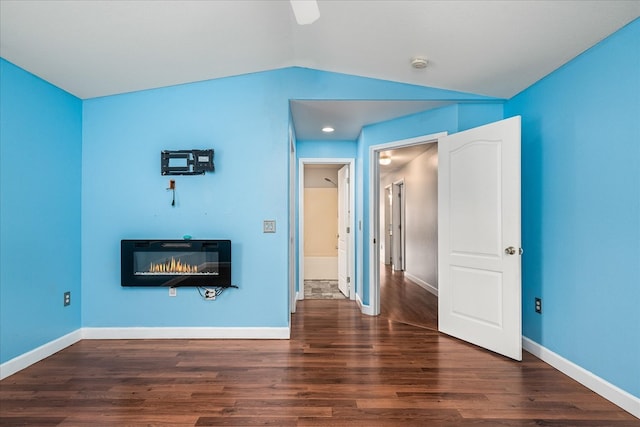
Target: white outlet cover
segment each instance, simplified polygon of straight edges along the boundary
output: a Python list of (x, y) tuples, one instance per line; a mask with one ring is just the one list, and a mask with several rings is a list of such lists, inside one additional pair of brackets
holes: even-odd
[(174, 287), (170, 287), (169, 290), (169, 296), (173, 297), (177, 296), (177, 289)]

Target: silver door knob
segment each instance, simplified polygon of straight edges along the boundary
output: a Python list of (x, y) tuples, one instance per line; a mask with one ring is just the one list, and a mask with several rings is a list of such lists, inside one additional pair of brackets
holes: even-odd
[(508, 255), (515, 255), (517, 251), (516, 250), (513, 246), (511, 246), (505, 249), (505, 253)]

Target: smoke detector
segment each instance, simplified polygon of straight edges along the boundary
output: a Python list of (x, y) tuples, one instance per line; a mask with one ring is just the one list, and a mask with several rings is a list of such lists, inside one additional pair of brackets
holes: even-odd
[(411, 60), (411, 64), (413, 68), (418, 69), (423, 69), (427, 67), (428, 62), (426, 58), (418, 57), (413, 57)]

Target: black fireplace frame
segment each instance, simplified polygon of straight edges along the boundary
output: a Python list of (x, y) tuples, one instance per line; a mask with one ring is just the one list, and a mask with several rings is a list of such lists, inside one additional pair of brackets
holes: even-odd
[[(128, 287), (229, 287), (233, 286), (231, 280), (231, 240), (225, 240), (132, 240), (122, 239), (121, 244), (121, 287)], [(135, 251), (152, 252), (183, 252), (187, 253), (208, 252), (215, 252), (217, 256), (217, 275), (204, 275), (184, 273), (141, 275), (134, 274), (134, 255)]]

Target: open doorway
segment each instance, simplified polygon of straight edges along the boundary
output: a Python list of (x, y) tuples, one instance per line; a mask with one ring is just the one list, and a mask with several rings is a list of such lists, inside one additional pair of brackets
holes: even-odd
[(380, 314), (391, 319), (437, 330), (437, 256), (438, 252), (437, 231), (438, 206), (437, 201), (437, 139), (413, 139), (375, 148), (377, 170), (375, 175), (377, 199), (375, 217), (378, 224), (380, 246), (376, 258), (378, 270), (374, 280), (379, 298)]
[(323, 160), (313, 159), (300, 159), (299, 174), (300, 179), (299, 192), (299, 280), (298, 299), (355, 299), (355, 293), (351, 287), (353, 267), (353, 217), (353, 193), (350, 179), (354, 162), (350, 159), (327, 159)]

